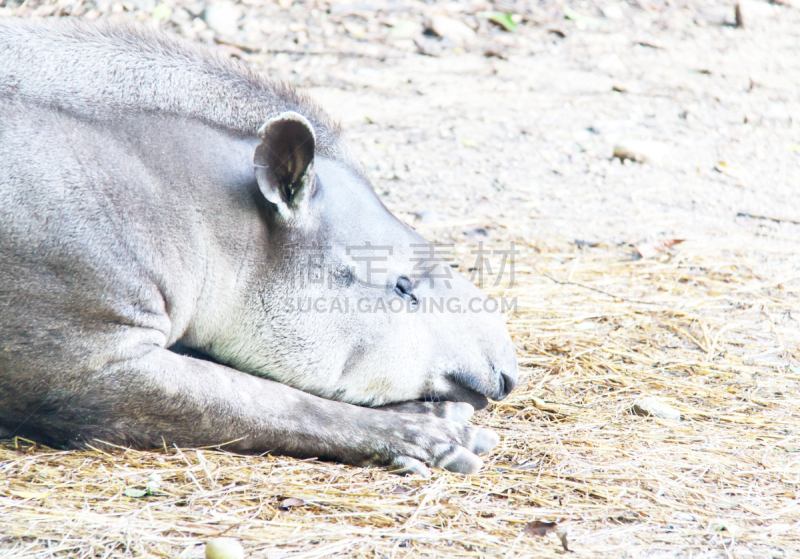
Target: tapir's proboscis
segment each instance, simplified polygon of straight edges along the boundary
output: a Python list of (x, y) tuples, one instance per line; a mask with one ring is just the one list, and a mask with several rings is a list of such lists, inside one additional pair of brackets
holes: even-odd
[(474, 409), (505, 397), (517, 383), (516, 352), (499, 311), (468, 281), (459, 275), (413, 230), (385, 209), (333, 120), (302, 93), (204, 49), (134, 25), (0, 19), (0, 436), (20, 436), (63, 449), (109, 444), (133, 448), (218, 446), (239, 453), (272, 453), (386, 467), (396, 472), (429, 474), (428, 465), (466, 474), (480, 470), (479, 456), (497, 445), (497, 434), (467, 423)]

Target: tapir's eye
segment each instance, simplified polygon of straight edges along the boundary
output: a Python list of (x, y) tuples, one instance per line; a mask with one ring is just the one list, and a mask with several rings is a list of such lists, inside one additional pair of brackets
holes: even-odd
[(409, 296), (414, 297), (412, 291), (413, 291), (413, 287), (412, 283), (408, 277), (402, 276), (398, 278), (395, 288), (395, 292), (400, 296), (405, 297)]
[(334, 269), (333, 274), (334, 279), (338, 285), (345, 287), (349, 287), (354, 282), (354, 278), (352, 269), (347, 266), (343, 265)]

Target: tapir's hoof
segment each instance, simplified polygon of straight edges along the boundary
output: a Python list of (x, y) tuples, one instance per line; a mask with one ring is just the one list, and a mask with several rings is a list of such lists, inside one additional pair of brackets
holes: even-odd
[[(483, 461), (464, 447), (454, 446), (450, 451), (434, 462), (434, 467), (456, 473), (467, 474), (474, 474), (479, 472), (483, 465)], [(404, 456), (395, 459), (388, 468), (391, 473), (395, 473), (399, 475), (419, 475), (426, 478), (430, 477), (431, 473), (428, 467), (422, 462), (411, 457)]]
[[(393, 414), (385, 414), (378, 413), (376, 419), (387, 427), (388, 438), (390, 453), (385, 459), (389, 471), (402, 475), (420, 475), (424, 477), (430, 476), (430, 467), (463, 474), (477, 474), (483, 466), (483, 460), (476, 455), (488, 452), (498, 444), (499, 436), (490, 430), (445, 419), (434, 417), (427, 413), (418, 414), (402, 413), (392, 418)], [(448, 416), (463, 420), (467, 420), (472, 410), (471, 406), (450, 403)], [(394, 405), (392, 411), (406, 410), (410, 408), (420, 410), (419, 403), (407, 403)], [(393, 439), (396, 435), (401, 435), (401, 440)], [(397, 455), (391, 456), (391, 450), (397, 451)]]
[(434, 465), (439, 468), (447, 470), (452, 472), (466, 474), (475, 474), (482, 468), (483, 462), (480, 458), (465, 448), (460, 446), (454, 446), (452, 450), (437, 460)]
[(494, 448), (499, 442), (499, 436), (495, 433), (487, 429), (480, 429), (476, 434), (472, 442), (471, 449), (475, 454), (482, 454), (487, 452)]
[(429, 478), (431, 474), (429, 468), (419, 460), (406, 456), (396, 458), (393, 462), (387, 469), (392, 473), (400, 475), (419, 475), (425, 478)]

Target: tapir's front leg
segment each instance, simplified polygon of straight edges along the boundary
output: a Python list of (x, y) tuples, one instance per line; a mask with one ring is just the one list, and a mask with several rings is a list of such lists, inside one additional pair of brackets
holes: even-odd
[(255, 377), (218, 364), (182, 356), (161, 348), (153, 348), (140, 357), (113, 365), (85, 382), (68, 384), (70, 390), (47, 395), (63, 401), (62, 413), (55, 416), (29, 418), (34, 427), (47, 432), (51, 438), (65, 440), (68, 446), (80, 446), (105, 441), (124, 446), (151, 448), (174, 444), (183, 447), (222, 445), (233, 452), (252, 453), (270, 452), (300, 457), (321, 457), (355, 465), (381, 465), (402, 473), (428, 474), (426, 464), (457, 472), (475, 473), (483, 463), (476, 455), (494, 447), (498, 439), (491, 431), (428, 415), (391, 413), (323, 399), (275, 382)]
[(466, 423), (472, 416), (475, 410), (469, 403), (463, 402), (452, 402), (448, 401), (438, 402), (408, 401), (381, 406), (373, 409), (389, 412), (408, 414), (429, 414), (441, 418), (462, 423)]

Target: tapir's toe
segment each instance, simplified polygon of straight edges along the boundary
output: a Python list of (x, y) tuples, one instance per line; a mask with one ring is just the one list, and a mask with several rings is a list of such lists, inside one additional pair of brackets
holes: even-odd
[(495, 433), (487, 429), (478, 429), (471, 442), (470, 448), (474, 454), (483, 454), (494, 448), (499, 442), (499, 436)]
[(483, 461), (474, 454), (465, 448), (460, 446), (453, 446), (451, 450), (436, 460), (434, 464), (436, 467), (457, 473), (468, 474), (475, 474), (483, 467)]
[(388, 469), (392, 473), (400, 475), (419, 475), (426, 478), (430, 477), (431, 474), (429, 469), (425, 464), (418, 460), (407, 456), (402, 456), (394, 459)]
[[(421, 475), (427, 478), (430, 474), (429, 467), (465, 474), (477, 474), (483, 466), (483, 461), (476, 454), (488, 452), (500, 442), (498, 435), (487, 429), (465, 424), (474, 411), (471, 405), (457, 402), (421, 403), (416, 402), (388, 405), (385, 411), (416, 410), (425, 409), (421, 414), (408, 413), (386, 414), (382, 411), (368, 410), (375, 424), (380, 424), (390, 436), (401, 436), (399, 440), (389, 447), (389, 454), (383, 454), (382, 464), (389, 464), (389, 470), (400, 475)], [(434, 417), (434, 411), (447, 412), (438, 417)]]

